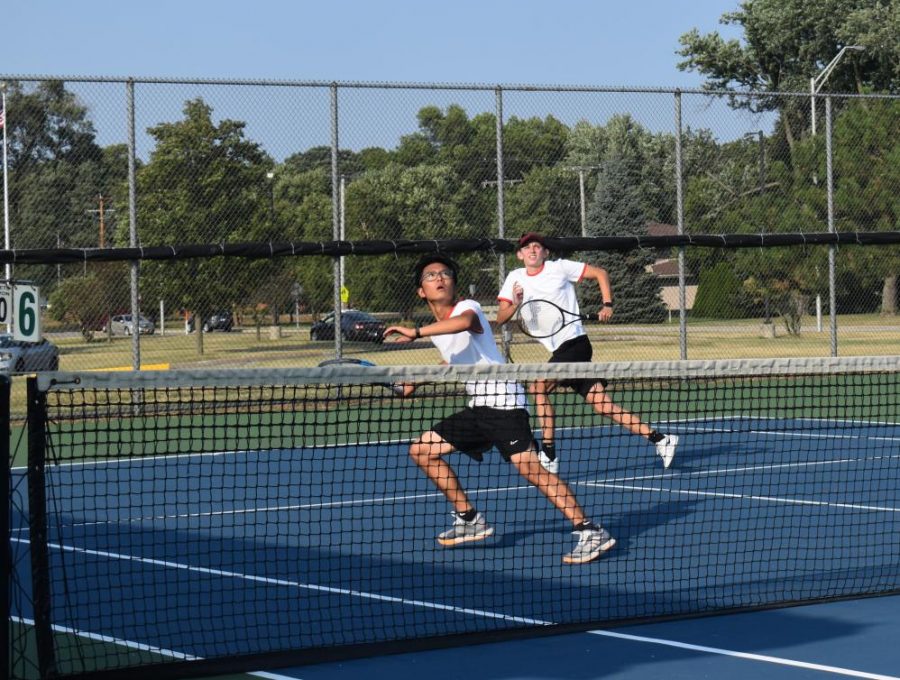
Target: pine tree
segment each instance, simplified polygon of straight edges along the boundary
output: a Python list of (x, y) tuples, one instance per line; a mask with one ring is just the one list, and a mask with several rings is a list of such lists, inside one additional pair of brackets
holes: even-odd
[[(634, 161), (618, 158), (605, 163), (599, 174), (597, 187), (587, 214), (587, 229), (590, 236), (614, 236), (643, 235), (647, 219), (639, 187), (639, 173)], [(655, 261), (652, 251), (642, 249), (625, 252), (595, 252), (588, 260), (607, 270), (611, 279), (615, 306), (614, 323), (646, 323), (663, 321), (667, 315), (660, 294), (660, 281), (647, 269)], [(598, 290), (586, 289), (584, 302), (588, 309), (597, 307), (600, 303)]]

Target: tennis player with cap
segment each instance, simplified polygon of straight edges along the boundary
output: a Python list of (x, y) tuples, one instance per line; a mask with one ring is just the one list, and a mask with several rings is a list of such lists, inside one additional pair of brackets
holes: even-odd
[[(614, 546), (616, 541), (605, 529), (589, 521), (570, 488), (555, 474), (544, 469), (540, 463), (531, 427), (525, 390), (517, 381), (478, 380), (465, 383), (470, 400), (466, 408), (437, 423), (412, 443), (408, 452), (414, 461), (445, 496), (454, 508), (454, 525), (436, 538), (441, 545), (450, 546), (487, 539), (495, 531), (470, 502), (453, 469), (443, 457), (458, 450), (478, 461), (493, 447), (572, 522), (579, 544), (562, 558), (564, 563), (579, 564), (592, 561)], [(478, 301), (457, 299), (458, 266), (453, 260), (438, 253), (421, 258), (414, 269), (414, 282), (418, 295), (428, 304), (436, 322), (419, 327), (391, 326), (384, 331), (385, 337), (396, 336), (396, 342), (410, 342), (423, 337), (429, 338), (447, 363), (485, 365), (505, 363), (495, 341), (488, 321)], [(412, 395), (415, 385), (404, 384), (403, 396)]]
[[(552, 260), (543, 236), (529, 231), (518, 240), (516, 256), (525, 266), (509, 273), (499, 292), (497, 322), (502, 325), (514, 315), (519, 305), (528, 300), (537, 299), (547, 300), (576, 315), (580, 313), (574, 285), (584, 281), (595, 281), (600, 290), (602, 306), (596, 318), (601, 321), (608, 321), (613, 315), (613, 298), (610, 280), (605, 269), (588, 264), (564, 259)], [(664, 468), (669, 468), (674, 458), (678, 440), (676, 435), (659, 433), (634, 415), (614, 403), (605, 390), (607, 381), (601, 380), (563, 381), (558, 385), (552, 381), (536, 381), (529, 384), (529, 390), (534, 399), (542, 433), (542, 445), (539, 455), (541, 463), (546, 469), (554, 473), (558, 471), (558, 461), (555, 450), (555, 413), (548, 395), (560, 386), (572, 389), (580, 394), (598, 413), (611, 419), (633, 433), (647, 438), (655, 447), (656, 453), (662, 460)], [(551, 354), (549, 362), (590, 362), (593, 354), (592, 344), (579, 320), (564, 326), (558, 333), (539, 340)]]

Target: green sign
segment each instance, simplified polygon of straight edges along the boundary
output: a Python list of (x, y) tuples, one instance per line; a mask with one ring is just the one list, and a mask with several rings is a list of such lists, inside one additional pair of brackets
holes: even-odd
[(13, 337), (16, 341), (37, 342), (41, 341), (41, 318), (39, 302), (39, 291), (37, 286), (14, 284), (12, 293)]

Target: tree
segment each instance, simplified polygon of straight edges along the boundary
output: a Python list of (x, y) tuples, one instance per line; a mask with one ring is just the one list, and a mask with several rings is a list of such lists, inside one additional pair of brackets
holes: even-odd
[[(164, 123), (148, 130), (157, 142), (150, 161), (138, 174), (138, 210), (141, 217), (142, 244), (147, 245), (167, 245), (184, 243), (236, 242), (258, 239), (271, 229), (269, 181), (266, 175), (272, 164), (256, 143), (244, 139), (244, 123), (228, 119), (214, 125), (211, 108), (198, 98), (184, 105), (184, 121)], [(164, 298), (194, 313), (198, 341), (198, 352), (202, 353), (202, 322), (211, 312), (243, 301), (249, 286), (250, 268), (233, 260), (218, 258), (170, 263), (146, 263), (142, 269), (143, 295), (151, 299)]]
[[(639, 173), (635, 163), (625, 158), (607, 160), (599, 174), (597, 189), (587, 215), (589, 234), (593, 236), (619, 236), (644, 234), (647, 219), (637, 180)], [(626, 252), (601, 252), (590, 260), (608, 271), (613, 285), (615, 308), (614, 323), (642, 323), (662, 321), (666, 315), (660, 294), (660, 282), (646, 269), (654, 260), (652, 253), (644, 250), (634, 250)], [(585, 297), (587, 307), (598, 307), (600, 303), (598, 290), (590, 289)]]
[(70, 321), (76, 323), (85, 341), (89, 342), (93, 340), (95, 332), (102, 329), (116, 312), (128, 308), (129, 301), (128, 282), (128, 265), (121, 263), (106, 263), (93, 266), (87, 274), (66, 278), (50, 295), (50, 311), (53, 318), (60, 321)]
[(507, 192), (506, 214), (508, 223), (515, 226), (516, 234), (534, 231), (550, 236), (559, 236), (568, 237), (581, 235), (580, 198), (577, 174), (562, 167), (536, 167), (526, 174), (523, 182)]
[[(866, 52), (855, 55), (851, 63), (834, 71), (827, 82), (831, 91), (861, 91), (868, 89), (893, 92), (900, 86), (900, 71), (897, 67), (897, 30), (900, 26), (900, 0), (821, 0), (815, 3), (804, 0), (743, 0), (738, 11), (723, 14), (719, 22), (741, 26), (744, 40), (724, 40), (717, 31), (702, 36), (696, 28), (681, 36), (679, 54), (685, 58), (678, 66), (680, 70), (696, 70), (707, 78), (705, 88), (766, 93), (790, 91), (808, 91), (810, 78), (818, 75), (843, 46), (853, 44), (866, 46)], [(781, 128), (789, 147), (793, 149), (808, 121), (808, 103), (788, 98), (732, 98), (732, 106), (754, 110), (780, 110)], [(875, 20), (880, 20), (884, 29), (876, 28)]]
[[(96, 247), (98, 237), (95, 222), (87, 211), (96, 206), (98, 194), (113, 199), (106, 205), (112, 207), (126, 176), (127, 165), (121, 162), (120, 147), (101, 148), (96, 144), (94, 127), (87, 115), (87, 108), (59, 81), (46, 81), (29, 90), (17, 82), (9, 83), (6, 123), (7, 127), (10, 201), (11, 246), (18, 249), (64, 246)], [(32, 280), (49, 293), (56, 285), (59, 271), (56, 266), (16, 265), (14, 274), (17, 278)]]

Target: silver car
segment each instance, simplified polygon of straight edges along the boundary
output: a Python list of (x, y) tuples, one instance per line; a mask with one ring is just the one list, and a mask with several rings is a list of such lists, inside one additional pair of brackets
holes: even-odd
[[(122, 333), (126, 335), (131, 335), (134, 331), (134, 324), (131, 314), (115, 315), (110, 319), (111, 331), (113, 334)], [(138, 330), (140, 334), (153, 334), (155, 330), (154, 324), (143, 316), (140, 316), (138, 322)]]
[(59, 369), (59, 350), (54, 344), (45, 339), (38, 342), (15, 341), (10, 334), (0, 334), (0, 373), (26, 373), (38, 371), (54, 371)]

